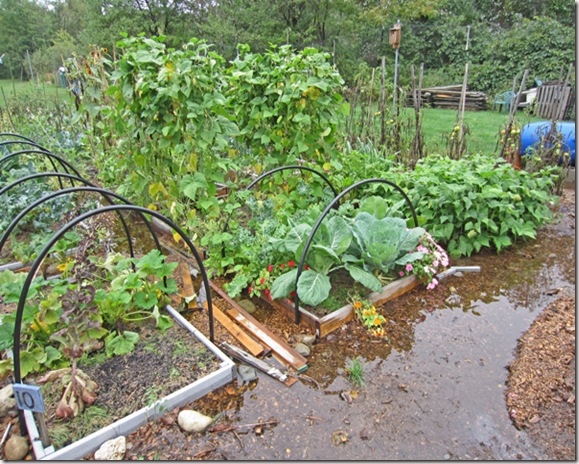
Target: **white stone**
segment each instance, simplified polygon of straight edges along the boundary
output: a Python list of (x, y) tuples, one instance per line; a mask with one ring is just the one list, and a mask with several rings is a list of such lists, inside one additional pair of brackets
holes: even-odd
[(28, 454), (29, 450), (29, 445), (28, 440), (26, 437), (16, 434), (10, 437), (6, 442), (4, 446), (4, 455), (7, 460), (21, 460)]
[(303, 337), (299, 341), (309, 347), (312, 347), (316, 340), (316, 336), (314, 335), (303, 335)]
[(213, 421), (213, 419), (198, 412), (193, 410), (182, 410), (178, 415), (178, 423), (180, 427), (184, 430), (188, 432), (203, 432), (210, 426)]
[(95, 460), (105, 461), (106, 460), (123, 460), (126, 452), (126, 439), (123, 435), (118, 437), (107, 441), (103, 443), (99, 449), (95, 452), (94, 457)]
[(15, 414), (17, 408), (15, 399), (13, 394), (12, 385), (10, 384), (0, 390), (0, 418), (4, 417), (10, 413)]
[(303, 343), (297, 343), (295, 346), (295, 350), (300, 354), (303, 356), (308, 357), (310, 354), (310, 348), (306, 345)]

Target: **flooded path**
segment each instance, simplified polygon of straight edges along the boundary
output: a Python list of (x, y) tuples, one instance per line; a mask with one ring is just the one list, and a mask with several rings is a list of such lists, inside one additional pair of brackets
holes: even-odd
[[(482, 272), (451, 276), (432, 292), (418, 289), (384, 306), (383, 311), (391, 329), (389, 345), (362, 337), (355, 321), (351, 322), (314, 345), (306, 378), (289, 388), (262, 374), (235, 402), (235, 406), (225, 411), (207, 410), (214, 415), (222, 412), (232, 424), (248, 424), (274, 419), (280, 422), (257, 433), (219, 434), (218, 447), (224, 459), (247, 460), (346, 460), (549, 459), (527, 437), (513, 426), (507, 412), (504, 394), (509, 365), (519, 338), (543, 309), (563, 293), (575, 295), (575, 238), (574, 207), (562, 211), (562, 221), (541, 232), (537, 240), (502, 253), (480, 255), (455, 261), (453, 265), (477, 265)], [(357, 387), (349, 382), (344, 371), (348, 361), (356, 356), (363, 362), (365, 386)]]

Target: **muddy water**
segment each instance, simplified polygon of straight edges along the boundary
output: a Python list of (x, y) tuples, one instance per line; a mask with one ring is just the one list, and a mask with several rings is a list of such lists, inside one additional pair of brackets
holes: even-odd
[[(548, 459), (522, 432), (516, 430), (508, 417), (504, 396), (508, 365), (512, 360), (518, 339), (542, 310), (564, 292), (575, 293), (575, 254), (574, 207), (562, 209), (562, 222), (540, 233), (538, 240), (499, 254), (487, 254), (455, 261), (454, 265), (480, 266), (482, 272), (451, 276), (432, 292), (416, 290), (381, 309), (388, 320), (389, 344), (363, 337), (354, 321), (317, 343), (309, 360), (308, 376), (290, 388), (262, 374), (241, 397), (235, 407), (222, 413), (235, 424), (250, 424), (262, 420), (275, 419), (280, 422), (257, 436), (255, 432), (219, 435), (219, 450), (226, 459), (309, 460)], [(343, 368), (355, 355), (363, 362), (365, 386), (358, 387), (349, 382)]]

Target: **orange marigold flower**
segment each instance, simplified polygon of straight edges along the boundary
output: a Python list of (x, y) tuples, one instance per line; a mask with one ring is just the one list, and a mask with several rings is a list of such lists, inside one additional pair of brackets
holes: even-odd
[(363, 305), (360, 301), (357, 301), (353, 303), (353, 307), (356, 309), (360, 309)]

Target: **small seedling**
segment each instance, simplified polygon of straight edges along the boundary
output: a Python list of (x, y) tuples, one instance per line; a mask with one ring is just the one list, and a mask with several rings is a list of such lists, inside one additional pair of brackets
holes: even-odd
[(364, 376), (364, 366), (358, 357), (356, 357), (347, 364), (346, 370), (348, 377), (350, 381), (358, 386), (362, 387), (365, 385)]

